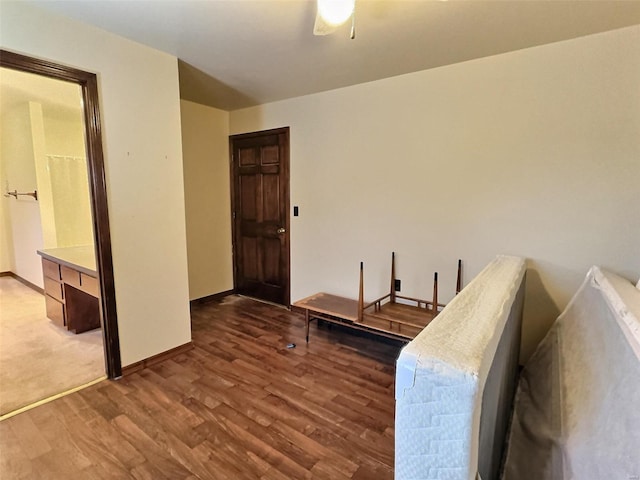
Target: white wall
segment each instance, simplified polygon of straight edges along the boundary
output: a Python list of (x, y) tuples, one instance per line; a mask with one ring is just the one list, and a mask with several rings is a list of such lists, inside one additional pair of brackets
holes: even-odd
[(125, 366), (190, 341), (190, 328), (184, 209), (177, 58), (95, 28), (41, 11), (19, 2), (3, 3), (0, 21), (0, 43), (3, 48), (69, 65), (98, 74), (102, 121), (118, 319), (122, 359)]
[[(1, 142), (0, 161), (3, 165), (2, 194), (7, 187), (10, 191), (31, 192), (37, 189), (35, 158), (43, 148), (44, 140), (41, 104), (33, 102), (25, 102), (7, 111), (3, 111), (0, 120), (0, 132)], [(43, 234), (39, 204), (36, 200), (27, 196), (11, 197), (7, 198), (3, 196), (2, 201), (4, 208), (3, 245), (5, 268), (1, 271), (10, 271), (42, 289), (43, 285), (41, 261), (35, 250), (43, 248)]]
[(190, 299), (196, 299), (233, 289), (233, 282), (230, 207), (229, 137), (229, 113), (218, 109), (182, 100), (181, 107), (185, 194), (185, 207)]
[(496, 253), (515, 254), (529, 258), (523, 357), (527, 357), (560, 310), (564, 307), (593, 263), (635, 280), (640, 276), (638, 193), (640, 181), (640, 27), (637, 26), (365, 84), (232, 112), (230, 118), (230, 134), (291, 126), (291, 206), (300, 205), (300, 216), (291, 218), (292, 300), (321, 290), (357, 298), (358, 261), (365, 261), (365, 296), (371, 299), (387, 291), (390, 251), (397, 251), (397, 276), (402, 280), (403, 294), (430, 298), (432, 271), (440, 271), (442, 299), (448, 301), (453, 295), (456, 259), (463, 258), (467, 283)]
[[(86, 156), (86, 151), (84, 139), (84, 128), (83, 113), (81, 110), (73, 111), (66, 111), (62, 109), (57, 109), (51, 106), (47, 106), (43, 109), (45, 128), (45, 138), (47, 154), (82, 157)], [(78, 87), (78, 99), (82, 99), (82, 93)]]

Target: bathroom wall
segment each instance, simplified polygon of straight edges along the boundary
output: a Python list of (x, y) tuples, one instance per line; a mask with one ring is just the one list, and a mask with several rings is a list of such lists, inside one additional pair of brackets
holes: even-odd
[[(0, 120), (0, 161), (4, 175), (2, 182), (3, 193), (8, 189), (25, 192), (37, 190), (35, 155), (44, 151), (44, 140), (41, 105), (33, 102), (24, 102), (7, 111), (3, 111)], [(17, 198), (2, 196), (4, 218), (2, 250), (4, 263), (2, 271), (10, 271), (39, 287), (43, 287), (42, 273), (39, 259), (35, 251), (43, 246), (43, 231), (40, 219), (39, 203), (31, 197), (21, 196)]]
[(2, 112), (0, 122), (0, 180), (3, 191), (38, 192), (38, 200), (28, 196), (10, 197), (3, 196), (0, 202), (0, 272), (11, 272), (36, 285), (42, 286), (41, 260), (37, 253), (39, 249), (93, 244), (93, 233), (83, 125), (81, 92), (77, 85), (6, 69), (0, 69), (0, 85), (2, 96)]

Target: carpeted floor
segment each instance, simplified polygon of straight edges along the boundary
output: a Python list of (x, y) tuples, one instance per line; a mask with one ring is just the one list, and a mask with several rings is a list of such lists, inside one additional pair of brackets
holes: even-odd
[(99, 329), (76, 335), (56, 326), (46, 318), (44, 297), (11, 277), (0, 277), (0, 416), (25, 406), (82, 385), (105, 376), (102, 330)]

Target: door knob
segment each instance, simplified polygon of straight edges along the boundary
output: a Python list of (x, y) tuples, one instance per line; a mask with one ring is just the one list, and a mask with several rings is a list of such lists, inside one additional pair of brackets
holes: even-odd
[(278, 234), (282, 234), (286, 233), (286, 229), (283, 227), (279, 227), (281, 228), (278, 228), (277, 232)]

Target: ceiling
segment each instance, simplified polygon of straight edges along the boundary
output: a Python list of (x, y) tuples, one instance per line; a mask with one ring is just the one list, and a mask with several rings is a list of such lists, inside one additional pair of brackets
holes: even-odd
[(349, 40), (349, 25), (345, 25), (332, 35), (318, 38), (312, 34), (315, 16), (315, 0), (159, 0), (153, 1), (91, 0), (30, 0), (38, 7), (82, 21), (169, 53), (179, 58), (181, 98), (227, 110), (231, 110), (380, 79), (633, 25), (640, 24), (640, 1), (570, 1), (548, 0), (494, 1), (356, 0), (356, 39)]
[(77, 84), (30, 73), (0, 67), (0, 113), (4, 114), (11, 111), (15, 107), (31, 101), (41, 104), (45, 113), (62, 117), (70, 116), (77, 119), (79, 115), (82, 119), (82, 94), (80, 88)]

